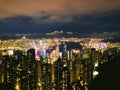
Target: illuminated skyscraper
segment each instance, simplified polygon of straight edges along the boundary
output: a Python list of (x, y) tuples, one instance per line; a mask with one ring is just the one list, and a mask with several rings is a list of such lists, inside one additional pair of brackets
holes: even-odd
[(8, 50), (4, 50), (2, 53), (2, 59), (1, 57), (2, 62), (1, 66), (2, 64), (2, 70), (1, 68), (2, 72), (1, 70), (2, 78), (2, 83), (6, 84), (9, 83), (12, 85), (13, 88), (15, 85), (16, 74), (15, 76), (16, 72), (15, 74), (16, 71), (14, 67), (15, 67), (14, 62), (14, 57), (9, 54)]
[(69, 89), (70, 81), (70, 74), (68, 64), (68, 60), (67, 55), (68, 57), (67, 52), (67, 46), (64, 42), (63, 45), (63, 49), (62, 60), (63, 64), (62, 69), (62, 90), (66, 90)]
[(56, 61), (55, 61), (54, 65), (55, 63), (55, 90), (62, 90), (62, 83), (61, 85), (62, 81), (62, 70), (63, 66), (62, 63), (63, 65), (61, 58), (60, 58)]
[(50, 63), (46, 62), (47, 61), (43, 59), (43, 61), (41, 61), (41, 75), (42, 79), (41, 77), (42, 81), (41, 79), (42, 83), (42, 90), (51, 90), (52, 86), (52, 70), (51, 72), (52, 68), (52, 65)]
[(92, 79), (94, 66), (93, 63), (92, 59), (90, 57), (90, 50), (88, 49), (84, 49), (83, 52), (83, 58), (82, 62), (83, 66), (83, 81), (85, 85), (88, 85), (91, 79)]
[(68, 67), (67, 51), (67, 47), (65, 43), (63, 43), (63, 47), (62, 50), (63, 48), (62, 52), (63, 50), (62, 54), (62, 58), (59, 58), (55, 63), (55, 78), (56, 86), (56, 90), (69, 90), (70, 80), (70, 75)]
[(37, 81), (37, 70), (35, 56), (35, 49), (29, 49), (27, 52), (28, 65), (27, 66), (27, 71), (28, 75), (27, 73), (28, 83), (28, 90), (32, 90), (36, 89)]

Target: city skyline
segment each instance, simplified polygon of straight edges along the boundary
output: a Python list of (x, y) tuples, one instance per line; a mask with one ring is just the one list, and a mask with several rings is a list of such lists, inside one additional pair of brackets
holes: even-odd
[(67, 31), (84, 33), (101, 32), (110, 32), (119, 31), (120, 29), (120, 25), (119, 27), (120, 22), (119, 18), (120, 14), (120, 1), (118, 0), (104, 0), (100, 1), (94, 0), (90, 1), (88, 0), (82, 1), (84, 0), (56, 0), (44, 0), (46, 1), (38, 0), (30, 0), (32, 1), (25, 0), (17, 1), (11, 0), (13, 1), (7, 1), (1, 0), (0, 3), (0, 33), (42, 33), (51, 32), (56, 30), (60, 30)]
[(120, 0), (0, 0), (0, 90), (62, 90), (116, 90), (119, 85), (118, 81), (120, 81), (120, 72), (118, 69), (120, 66), (120, 4)]
[[(109, 86), (108, 86), (111, 82), (113, 79), (115, 83), (117, 79), (118, 81), (119, 79), (119, 70), (117, 70), (119, 65), (120, 45), (119, 41), (115, 43), (105, 42), (107, 43), (103, 42), (103, 38), (64, 38), (44, 39), (46, 38), (40, 39), (31, 39), (24, 37), (20, 39), (17, 39), (1, 40), (0, 51), (0, 89), (7, 90), (11, 88), (10, 90), (59, 90), (79, 90), (77, 89), (86, 90), (94, 90), (91, 88), (96, 88), (96, 87), (101, 90), (101, 88), (103, 88), (102, 90), (106, 90), (106, 87), (108, 90), (115, 89), (117, 84), (119, 87), (118, 83), (113, 84), (113, 83)], [(111, 69), (108, 68), (108, 64), (110, 64), (111, 68), (117, 68), (109, 70)], [(112, 80), (108, 77), (108, 76), (112, 76)], [(100, 78), (97, 77), (101, 76), (102, 82), (101, 82)], [(111, 70), (114, 70), (111, 74)], [(102, 83), (104, 80), (105, 84)], [(93, 81), (95, 79), (96, 83)], [(95, 85), (99, 85), (100, 89), (99, 87)], [(110, 74), (106, 74), (108, 73), (106, 72), (110, 73)], [(106, 75), (108, 79), (106, 79)], [(104, 76), (105, 71), (106, 73)], [(109, 79), (110, 83), (108, 81)], [(72, 47), (75, 46), (77, 47)], [(11, 89), (14, 88), (16, 89)]]

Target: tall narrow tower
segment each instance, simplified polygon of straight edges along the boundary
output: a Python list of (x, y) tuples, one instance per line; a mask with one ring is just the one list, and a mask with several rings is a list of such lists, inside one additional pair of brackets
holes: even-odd
[(61, 90), (69, 90), (70, 76), (69, 77), (70, 73), (69, 75), (68, 63), (67, 52), (67, 47), (66, 43), (63, 43), (63, 47), (62, 60), (62, 84), (61, 82), (62, 87)]
[(28, 83), (28, 90), (32, 90), (36, 89), (37, 77), (36, 78), (37, 75), (37, 71), (36, 73), (37, 69), (36, 71), (37, 67), (36, 66), (35, 53), (35, 49), (29, 49), (27, 52), (28, 63), (27, 67), (27, 71)]

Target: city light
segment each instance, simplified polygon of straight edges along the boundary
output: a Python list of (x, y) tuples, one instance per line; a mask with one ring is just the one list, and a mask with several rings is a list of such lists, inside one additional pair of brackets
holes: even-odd
[[(48, 39), (44, 38), (40, 39), (31, 39), (25, 37), (18, 39), (0, 41), (3, 42), (0, 46), (0, 66), (1, 64), (0, 71), (0, 82), (3, 83), (9, 83), (7, 82), (13, 83), (14, 88), (17, 90), (45, 90), (49, 87), (49, 90), (77, 90), (82, 88), (86, 88), (86, 90), (89, 89), (86, 87), (90, 84), (91, 80), (95, 78), (100, 72), (96, 71), (96, 68), (100, 67), (101, 65), (105, 63), (109, 63), (110, 59), (112, 59), (117, 56), (120, 52), (120, 43), (113, 43), (105, 42), (101, 41), (104, 39), (92, 38), (60, 38)], [(79, 43), (77, 48), (72, 48), (72, 46), (68, 47), (72, 41), (75, 45), (75, 43)], [(79, 49), (78, 47), (82, 47)]]
[(93, 76), (95, 76), (99, 74), (99, 72), (97, 71), (93, 71)]

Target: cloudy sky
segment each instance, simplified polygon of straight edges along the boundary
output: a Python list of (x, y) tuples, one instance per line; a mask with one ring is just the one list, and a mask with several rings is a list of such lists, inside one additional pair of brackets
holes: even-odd
[(47, 32), (57, 30), (62, 30), (80, 32), (93, 32), (100, 31), (98, 32), (111, 31), (120, 31), (120, 0), (0, 0), (0, 32), (23, 32), (27, 33), (36, 32), (34, 33), (41, 32)]

